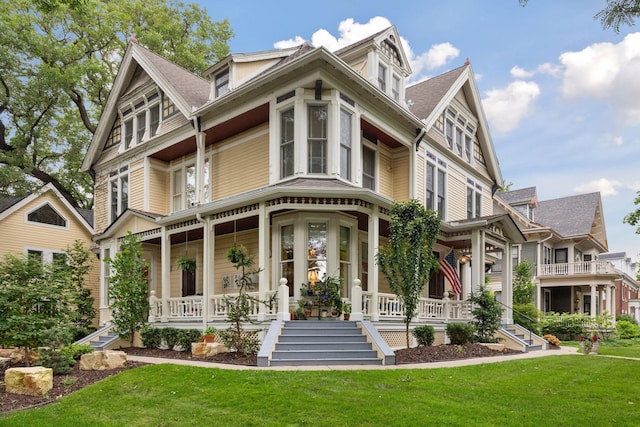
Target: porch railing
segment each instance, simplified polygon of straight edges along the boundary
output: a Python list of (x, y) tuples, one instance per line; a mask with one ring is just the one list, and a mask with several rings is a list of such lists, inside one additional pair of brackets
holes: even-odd
[[(419, 298), (417, 315), (418, 319), (449, 320), (468, 320), (472, 318), (471, 309), (471, 302), (446, 299)], [(381, 317), (390, 318), (404, 317), (404, 307), (399, 298), (394, 294), (382, 294), (378, 293), (378, 313)], [(363, 314), (365, 317), (373, 315), (373, 298), (372, 293), (364, 291), (363, 294)]]
[(539, 276), (551, 276), (574, 275), (610, 274), (619, 274), (620, 272), (615, 268), (613, 264), (607, 261), (582, 261), (580, 262), (549, 264), (541, 264), (539, 267)]
[[(167, 298), (168, 306), (167, 318), (172, 319), (185, 319), (202, 318), (204, 314), (204, 298), (201, 296), (188, 296), (186, 297), (175, 297)], [(225, 296), (234, 299), (239, 295), (237, 294), (216, 295), (209, 298), (209, 317), (226, 317), (228, 310)], [(157, 321), (161, 319), (163, 315), (163, 302), (161, 298), (156, 298), (153, 291), (149, 299), (150, 307), (150, 321)], [(257, 317), (262, 303), (257, 301), (258, 297), (258, 292), (251, 292), (247, 294), (253, 298), (249, 300), (250, 310), (250, 317)], [(266, 305), (264, 311), (268, 317), (270, 316), (275, 317), (277, 313), (277, 299), (274, 299), (271, 305)], [(267, 291), (267, 300), (277, 293), (275, 291)]]

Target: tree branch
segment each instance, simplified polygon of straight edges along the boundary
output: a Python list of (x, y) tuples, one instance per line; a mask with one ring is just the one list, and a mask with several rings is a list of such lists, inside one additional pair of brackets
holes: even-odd
[(85, 105), (84, 104), (83, 99), (81, 94), (75, 90), (72, 90), (69, 94), (71, 99), (77, 106), (83, 123), (88, 130), (94, 135), (96, 131), (96, 125), (92, 124), (90, 119)]

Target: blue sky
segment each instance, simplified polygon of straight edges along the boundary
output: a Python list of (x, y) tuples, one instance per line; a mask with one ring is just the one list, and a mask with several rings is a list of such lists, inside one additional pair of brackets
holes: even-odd
[(516, 0), (486, 1), (461, 0), (435, 1), (328, 0), (320, 3), (293, 1), (245, 1), (227, 2), (200, 0), (213, 20), (228, 19), (235, 34), (230, 43), (232, 53), (243, 53), (289, 46), (304, 40), (333, 49), (352, 43), (392, 24), (396, 26), (409, 53), (414, 74), (409, 83), (441, 74), (470, 60), (475, 74), (505, 182), (513, 182), (513, 189), (536, 186), (539, 200), (544, 200), (595, 191), (601, 191), (610, 251), (625, 252), (636, 261), (640, 258), (640, 237), (631, 226), (622, 223), (623, 217), (635, 208), (633, 202), (640, 184), (640, 26), (624, 27), (620, 33), (603, 29), (593, 16), (606, 5), (604, 0), (531, 0), (523, 9)]

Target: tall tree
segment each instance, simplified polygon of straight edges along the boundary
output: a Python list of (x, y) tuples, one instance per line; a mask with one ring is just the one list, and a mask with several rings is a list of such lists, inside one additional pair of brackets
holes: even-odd
[(436, 266), (436, 260), (433, 255), (432, 248), (439, 231), (441, 221), (438, 213), (427, 209), (416, 200), (411, 200), (407, 202), (395, 202), (391, 208), (390, 235), (389, 244), (381, 248), (377, 256), (377, 262), (382, 272), (388, 280), (392, 290), (401, 300), (404, 310), (404, 320), (406, 327), (406, 344), (409, 348), (409, 329), (410, 323), (417, 313), (418, 302), (423, 288), (428, 281), (430, 272)]
[(122, 240), (119, 251), (113, 259), (107, 259), (111, 266), (113, 272), (109, 279), (109, 295), (112, 320), (115, 327), (115, 331), (123, 337), (128, 337), (130, 341), (130, 346), (133, 346), (135, 332), (143, 328), (148, 318), (149, 306), (147, 294), (147, 281), (148, 265), (143, 256), (143, 250), (139, 239), (130, 232)]
[(227, 20), (213, 22), (204, 9), (193, 3), (187, 4), (175, 0), (13, 0), (0, 2), (0, 133), (0, 195), (22, 196), (43, 184), (51, 183), (69, 200), (87, 208), (91, 207), (92, 182), (89, 176), (79, 172), (84, 154), (94, 132), (129, 39), (134, 33), (139, 43), (198, 74), (228, 54), (228, 41), (233, 35)]
[[(617, 33), (619, 32), (621, 26), (633, 26), (636, 19), (640, 17), (640, 0), (606, 0), (606, 4), (605, 8), (599, 11), (594, 17), (595, 19), (599, 19), (604, 29), (612, 28)], [(528, 0), (519, 0), (519, 3), (524, 7), (528, 2)]]

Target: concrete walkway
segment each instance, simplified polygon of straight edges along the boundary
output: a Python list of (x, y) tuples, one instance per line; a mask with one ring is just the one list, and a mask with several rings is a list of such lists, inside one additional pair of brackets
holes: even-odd
[(128, 360), (142, 362), (152, 364), (172, 364), (234, 370), (277, 370), (281, 371), (302, 370), (355, 370), (398, 369), (428, 369), (465, 366), (500, 362), (514, 360), (527, 359), (559, 355), (581, 355), (576, 347), (561, 347), (560, 349), (548, 350), (539, 350), (521, 354), (456, 360), (428, 363), (406, 364), (382, 366), (374, 365), (352, 365), (330, 366), (291, 366), (263, 367), (226, 364), (195, 360), (171, 359), (130, 355), (126, 356)]

